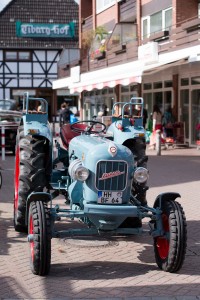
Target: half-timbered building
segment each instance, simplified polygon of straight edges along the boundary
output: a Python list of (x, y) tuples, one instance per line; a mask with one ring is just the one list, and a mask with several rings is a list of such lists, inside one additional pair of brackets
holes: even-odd
[[(49, 107), (50, 119), (54, 115), (59, 107), (60, 103), (67, 94), (66, 90), (56, 92), (52, 90), (52, 83), (57, 77), (57, 65), (63, 48), (66, 51), (65, 60), (70, 56), (76, 55), (76, 49), (78, 45), (78, 5), (76, 1), (70, 0), (25, 0), (12, 0), (0, 13), (0, 99), (12, 98), (17, 100), (19, 105), (21, 101), (24, 91), (29, 91), (30, 95), (36, 97), (43, 97), (48, 101)], [(69, 97), (73, 100), (73, 94)]]

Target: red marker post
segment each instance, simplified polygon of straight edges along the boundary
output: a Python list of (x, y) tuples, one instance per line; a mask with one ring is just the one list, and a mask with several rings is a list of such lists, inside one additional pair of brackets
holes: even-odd
[(5, 128), (3, 125), (1, 128), (1, 141), (2, 155), (2, 160), (5, 160)]

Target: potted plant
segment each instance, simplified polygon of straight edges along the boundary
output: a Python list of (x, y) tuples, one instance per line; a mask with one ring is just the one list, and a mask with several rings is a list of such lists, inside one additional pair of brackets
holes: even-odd
[(96, 59), (100, 59), (105, 58), (106, 44), (106, 38), (108, 34), (104, 27), (100, 26), (96, 28), (94, 32), (93, 38), (91, 42), (90, 49), (90, 59), (92, 60)]

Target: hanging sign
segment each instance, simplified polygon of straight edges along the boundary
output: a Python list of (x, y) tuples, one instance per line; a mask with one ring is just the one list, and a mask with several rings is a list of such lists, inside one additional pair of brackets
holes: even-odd
[(75, 26), (74, 22), (70, 22), (69, 24), (59, 24), (39, 23), (22, 23), (18, 20), (16, 23), (16, 35), (19, 37), (27, 37), (36, 38), (40, 37), (45, 38), (74, 38), (75, 34)]

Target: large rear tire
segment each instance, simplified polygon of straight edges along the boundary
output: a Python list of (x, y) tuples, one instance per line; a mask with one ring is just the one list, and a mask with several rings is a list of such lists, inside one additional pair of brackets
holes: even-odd
[(46, 141), (45, 139), (40, 137), (24, 136), (23, 130), (19, 127), (17, 138), (16, 148), (15, 169), (15, 184), (14, 207), (14, 227), (16, 231), (21, 232), (27, 232), (27, 226), (25, 221), (26, 213), (26, 208), (27, 198), (30, 193), (34, 191), (39, 192), (43, 191), (47, 183), (46, 178), (45, 168), (46, 164), (46, 156), (45, 152), (48, 153)]
[[(139, 138), (135, 139), (128, 140), (123, 144), (126, 146), (130, 149), (134, 156), (134, 162), (138, 163), (137, 164), (137, 167), (140, 167), (147, 168), (147, 162), (148, 158), (146, 155), (146, 142), (144, 138)], [(132, 182), (132, 188), (131, 190), (133, 195), (140, 201), (143, 206), (147, 205), (146, 194), (146, 181), (144, 184), (140, 185), (138, 185), (133, 179)]]
[[(135, 162), (137, 162), (137, 166), (147, 168), (146, 146), (146, 142), (144, 138), (139, 138), (135, 139), (132, 139), (125, 141), (124, 146), (128, 147), (131, 151), (133, 153)], [(132, 184), (131, 191), (133, 195), (137, 198), (143, 206), (147, 205), (146, 194), (146, 182), (142, 185), (138, 186), (134, 180), (132, 180)], [(120, 227), (129, 228), (137, 228), (142, 227), (142, 220), (137, 217), (129, 217), (125, 219), (125, 220), (121, 225)]]
[(50, 270), (51, 256), (51, 235), (50, 218), (49, 211), (47, 207), (47, 204), (41, 201), (37, 201), (35, 202), (31, 202), (29, 209), (28, 228), (28, 234), (30, 245), (30, 264), (33, 274), (37, 275), (44, 276), (48, 274)]
[(1, 190), (3, 180), (2, 179), (2, 174), (0, 170), (0, 188)]
[(167, 272), (172, 272), (170, 273), (177, 272), (182, 267), (185, 257), (186, 250), (187, 244), (187, 227), (185, 215), (183, 209), (179, 203), (175, 201), (170, 200), (163, 202), (162, 209), (162, 219), (163, 227), (166, 235), (154, 238), (154, 249), (156, 262), (159, 268)]

